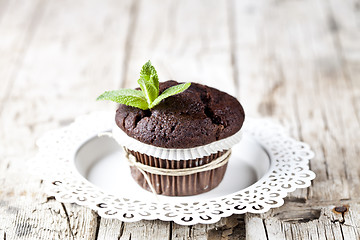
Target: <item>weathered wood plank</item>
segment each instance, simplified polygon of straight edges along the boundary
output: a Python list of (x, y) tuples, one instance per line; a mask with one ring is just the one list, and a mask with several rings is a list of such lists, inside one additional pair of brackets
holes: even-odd
[(269, 234), (267, 229), (268, 229), (275, 226), (272, 224), (269, 224), (265, 229), (265, 220), (260, 217), (259, 216), (259, 215), (246, 214), (246, 238), (249, 239), (259, 240), (264, 239), (280, 239), (285, 239), (285, 237), (278, 226), (277, 226), (272, 230), (274, 231), (270, 231), (270, 236)]
[(9, 2), (11, 1), (7, 0), (1, 0), (0, 3), (0, 25), (2, 20), (2, 19), (5, 14), (6, 11), (9, 5)]
[(4, 104), (11, 90), (13, 81), (16, 76), (18, 69), (22, 64), (23, 58), (30, 44), (37, 27), (38, 23), (41, 18), (44, 6), (39, 4), (39, 1), (32, 2), (26, 1), (27, 2), (13, 1), (0, 1), (0, 34), (1, 38), (0, 55), (5, 57), (0, 57), (0, 74), (1, 78), (0, 99), (0, 113), (2, 112)]
[[(91, 211), (78, 211), (74, 212), (68, 210), (61, 204), (53, 200), (41, 203), (24, 195), (24, 196), (13, 198), (6, 201), (1, 201), (0, 208), (0, 226), (2, 226), (2, 231), (6, 232), (6, 239), (94, 239), (95, 230), (93, 231), (95, 224), (90, 220), (93, 219)], [(80, 208), (82, 207), (76, 206), (74, 208)]]
[(218, 222), (214, 224), (201, 225), (201, 224), (186, 227), (175, 224), (173, 224), (172, 229), (172, 239), (200, 239), (198, 240), (207, 239), (245, 239), (244, 226), (245, 225), (243, 217), (244, 216), (234, 215), (227, 218), (223, 218)]
[(124, 223), (118, 220), (101, 218), (100, 222), (98, 236), (98, 240), (117, 239), (121, 239), (121, 238), (123, 235), (124, 227)]
[[(14, 84), (15, 90), (10, 97), (11, 103), (7, 104), (6, 111), (6, 118), (2, 115), (2, 133), (8, 145), (16, 147), (20, 143), (18, 139), (21, 134), (20, 129), (26, 129), (30, 132), (44, 127), (45, 124), (62, 125), (71, 122), (74, 117), (90, 111), (102, 109), (112, 109), (109, 104), (93, 102), (95, 97), (105, 89), (113, 88), (118, 84), (122, 70), (120, 65), (124, 43), (124, 34), (127, 30), (126, 26), (128, 4), (126, 2), (103, 9), (94, 16), (96, 4), (86, 3), (87, 9), (80, 3), (74, 6), (67, 2), (58, 3), (54, 1), (48, 6), (46, 15), (39, 31), (23, 63), (23, 68), (19, 70), (18, 77)], [(28, 141), (22, 141), (34, 150), (34, 140), (46, 129), (40, 130)], [(62, 111), (58, 111), (59, 102), (63, 107)], [(77, 22), (79, 22), (71, 27), (67, 23)], [(88, 46), (95, 43), (90, 52)], [(14, 153), (8, 152), (7, 155), (18, 153), (15, 148)], [(62, 25), (67, 27), (63, 29), (57, 29)], [(13, 128), (16, 123), (20, 128)], [(6, 150), (10, 151), (10, 147)]]
[[(263, 116), (275, 116), (291, 128), (291, 134), (311, 144), (317, 155), (311, 163), (311, 167), (317, 174), (313, 187), (309, 188), (309, 193), (305, 190), (299, 190), (289, 196), (285, 205), (282, 209), (287, 208), (289, 200), (300, 203), (331, 200), (339, 204), (341, 199), (350, 199), (352, 195), (357, 195), (357, 184), (359, 180), (359, 167), (355, 160), (360, 148), (356, 139), (360, 139), (356, 117), (354, 101), (358, 93), (358, 87), (347, 83), (346, 76), (343, 72), (344, 68), (337, 44), (334, 30), (329, 22), (329, 11), (326, 1), (279, 2), (275, 3), (246, 1), (236, 2), (235, 32), (238, 68), (240, 84), (240, 97), (245, 106), (251, 106), (248, 112)], [(262, 234), (271, 239), (280, 239), (287, 238), (292, 239), (323, 238), (316, 232), (324, 232), (329, 239), (342, 231), (343, 227), (332, 222), (320, 219), (316, 225), (300, 223), (305, 216), (300, 215), (298, 220), (287, 222), (279, 221), (278, 216), (271, 221), (265, 216), (247, 215), (247, 236), (251, 239)], [(354, 28), (354, 8), (349, 4), (345, 8), (340, 2), (334, 1), (342, 11), (333, 11), (342, 16), (343, 20), (352, 22), (344, 24), (357, 34), (359, 30)], [(348, 44), (348, 52), (357, 52), (357, 46)], [(352, 66), (356, 66), (359, 59), (352, 54)], [(358, 234), (359, 229), (353, 227), (348, 234)], [(285, 215), (291, 216), (297, 210), (290, 208)], [(255, 97), (252, 88), (259, 88)], [(333, 17), (332, 23), (337, 23), (337, 18)], [(255, 228), (263, 232), (255, 234)], [(347, 15), (343, 11), (350, 13), (350, 21)], [(351, 179), (348, 172), (352, 172)], [(352, 39), (357, 39), (353, 34)]]
[(125, 223), (117, 220), (101, 219), (98, 237), (98, 239), (131, 239), (156, 239), (170, 239), (174, 240), (191, 239), (225, 239), (234, 240), (245, 239), (245, 224), (243, 216), (235, 215), (228, 218), (225, 218), (215, 224), (205, 225), (183, 226), (171, 222), (151, 221), (142, 221), (135, 223)]
[[(210, 1), (186, 1), (140, 1), (138, 17), (136, 21), (133, 40), (128, 60), (129, 62), (125, 85), (133, 88), (137, 83), (135, 81), (138, 77), (139, 67), (149, 59), (151, 59), (158, 70), (158, 74), (162, 81), (170, 79), (174, 79), (181, 82), (192, 81), (204, 83), (228, 92), (234, 94), (235, 92), (231, 61), (229, 28), (228, 25), (229, 18), (226, 2)], [(211, 16), (208, 15), (212, 12)]]
[[(323, 190), (327, 189), (326, 198), (335, 199), (348, 198), (350, 194), (348, 189), (347, 164), (342, 150), (346, 144), (354, 144), (350, 141), (338, 143), (335, 136), (347, 134), (343, 132), (345, 120), (354, 116), (350, 100), (343, 92), (353, 91), (347, 85), (337, 69), (341, 71), (341, 65), (334, 46), (332, 32), (330, 31), (322, 2), (305, 1), (296, 3), (284, 3), (272, 6), (256, 3), (249, 3), (248, 8), (240, 7), (239, 13), (235, 16), (241, 16), (237, 23), (242, 22), (252, 25), (258, 25), (258, 32), (246, 37), (246, 29), (241, 25), (237, 27), (237, 35), (244, 36), (238, 44), (248, 46), (253, 54), (252, 58), (255, 64), (250, 63), (249, 69), (239, 63), (246, 61), (240, 58), (245, 55), (238, 46), (239, 71), (240, 85), (244, 86), (249, 83), (256, 86), (263, 86), (264, 94), (259, 94), (263, 99), (254, 99), (252, 91), (246, 91), (239, 93), (246, 106), (250, 98), (252, 107), (250, 112), (257, 108), (261, 115), (280, 116), (291, 128), (297, 137), (313, 144), (314, 149), (322, 161), (312, 161), (312, 167), (319, 176), (314, 182), (314, 186), (311, 193), (313, 198), (324, 198)], [(245, 17), (246, 13), (240, 11), (241, 9), (252, 9), (249, 17)], [(329, 105), (328, 100), (334, 98), (338, 99)], [(355, 130), (358, 124), (349, 127)], [(345, 109), (341, 106), (350, 105), (350, 107)], [(255, 76), (250, 80), (245, 76)], [(252, 69), (254, 64), (258, 69)], [(329, 74), (329, 69), (334, 72)], [(355, 175), (353, 179), (359, 179)], [(287, 22), (283, 21), (286, 16)], [(340, 111), (341, 115), (335, 114)], [(350, 131), (353, 135), (355, 131)], [(329, 186), (324, 188), (324, 184)]]
[[(248, 239), (333, 239), (337, 239), (341, 238), (346, 239), (357, 239), (360, 237), (359, 232), (359, 225), (360, 221), (357, 216), (359, 211), (359, 203), (349, 202), (343, 205), (336, 205), (310, 202), (306, 204), (293, 203), (285, 205), (283, 207), (269, 211), (268, 213), (259, 215), (249, 214), (246, 215), (246, 233)], [(343, 212), (337, 212), (336, 210), (343, 210)], [(346, 205), (346, 209), (342, 207)]]
[[(355, 1), (347, 1), (345, 2), (333, 0), (329, 1), (328, 12), (329, 21), (332, 27), (334, 44), (336, 48), (337, 54), (341, 64), (341, 72), (343, 81), (351, 91), (346, 91), (345, 100), (339, 104), (347, 104), (349, 109), (346, 111), (352, 114), (345, 115), (341, 115), (341, 125), (347, 126), (342, 129), (346, 145), (341, 147), (341, 151), (344, 157), (344, 162), (346, 169), (346, 174), (349, 184), (349, 193), (351, 198), (360, 198), (360, 193), (355, 189), (360, 189), (360, 182), (359, 178), (360, 168), (359, 164), (352, 159), (358, 158), (360, 146), (359, 140), (359, 131), (349, 131), (349, 129), (355, 129), (360, 127), (360, 83), (359, 79), (360, 73), (360, 45), (358, 44), (360, 37), (359, 25), (360, 21), (359, 6), (359, 2)], [(342, 94), (341, 99), (345, 98)]]
[(124, 228), (122, 237), (120, 239), (154, 239), (171, 239), (170, 224), (169, 222), (165, 222), (156, 220), (153, 220), (149, 221), (141, 221), (132, 223), (128, 223), (124, 224)]
[[(89, 209), (72, 204), (62, 204), (52, 199), (46, 202), (46, 196), (39, 193), (42, 187), (40, 179), (30, 176), (25, 167), (26, 160), (36, 152), (35, 141), (42, 133), (52, 128), (67, 124), (77, 116), (90, 111), (113, 108), (108, 104), (94, 102), (96, 96), (104, 90), (114, 88), (119, 85), (122, 69), (121, 65), (129, 16), (130, 1), (109, 1), (108, 5), (97, 1), (83, 1), (75, 3), (68, 1), (50, 1), (44, 8), (43, 16), (39, 21), (36, 33), (26, 51), (26, 55), (21, 57), (21, 64), (14, 67), (16, 73), (12, 83), (12, 87), (7, 87), (7, 100), (3, 106), (5, 114), (1, 114), (0, 119), (1, 124), (0, 133), (2, 147), (0, 166), (0, 180), (1, 184), (0, 197), (2, 203), (0, 207), (0, 230), (5, 233), (7, 239), (95, 239), (97, 234), (98, 218), (96, 214)], [(15, 8), (8, 8), (9, 14), (20, 15)], [(8, 67), (11, 63), (5, 57), (1, 57), (1, 61), (5, 61)], [(29, 17), (24, 15), (24, 22), (29, 21)], [(1, 37), (0, 45), (4, 46), (2, 41), (7, 40)], [(16, 211), (8, 212), (15, 207)], [(27, 14), (32, 11), (26, 10)]]

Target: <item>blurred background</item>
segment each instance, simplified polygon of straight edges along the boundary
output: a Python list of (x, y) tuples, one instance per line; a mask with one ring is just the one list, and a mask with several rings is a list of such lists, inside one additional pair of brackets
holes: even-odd
[(218, 88), (237, 97), (243, 105), (248, 117), (271, 117), (278, 120), (289, 129), (291, 135), (310, 144), (317, 154), (317, 160), (311, 163), (311, 168), (317, 175), (312, 188), (295, 192), (289, 197), (304, 202), (307, 198), (316, 201), (360, 198), (360, 166), (355, 160), (359, 158), (360, 94), (360, 0), (258, 0), (228, 1), (206, 0), (199, 1), (185, 0), (178, 1), (162, 0), (79, 0), (75, 1), (65, 0), (0, 0), (0, 185), (0, 200), (19, 196), (33, 186), (40, 187), (39, 183), (32, 183), (22, 167), (25, 162), (37, 152), (35, 142), (45, 131), (67, 125), (80, 115), (99, 110), (115, 110), (115, 105), (109, 102), (95, 102), (96, 97), (106, 90), (136, 87), (140, 69), (146, 61), (151, 60), (158, 72), (160, 81), (172, 79), (182, 82), (194, 81)]
[[(317, 0), (231, 1), (156, 1), (127, 0), (117, 1), (46, 1), (42, 0), (22, 1), (0, 0), (0, 89), (1, 139), (11, 146), (24, 145), (21, 149), (32, 149), (35, 138), (46, 129), (69, 123), (77, 116), (91, 111), (114, 109), (114, 104), (93, 101), (102, 91), (124, 87), (135, 87), (141, 66), (150, 58), (158, 72), (161, 81), (172, 79), (182, 82), (193, 81), (203, 83), (220, 89), (238, 97), (244, 106), (248, 116), (274, 116), (289, 122), (292, 127), (302, 119), (296, 119), (307, 112), (318, 117), (325, 114), (316, 110), (326, 105), (327, 97), (339, 100), (330, 104), (341, 107), (351, 101), (353, 112), (351, 118), (359, 116), (360, 36), (360, 2), (354, 1)], [(340, 92), (357, 86), (354, 92), (344, 94)], [(8, 154), (18, 153), (17, 147), (12, 150), (7, 147)], [(19, 141), (17, 136), (29, 137), (29, 141)], [(336, 114), (331, 108), (328, 115)], [(323, 96), (323, 101), (318, 101), (318, 96)]]

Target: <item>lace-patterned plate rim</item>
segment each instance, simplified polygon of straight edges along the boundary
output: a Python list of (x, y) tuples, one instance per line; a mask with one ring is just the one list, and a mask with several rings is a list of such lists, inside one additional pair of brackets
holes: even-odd
[[(182, 225), (190, 225), (198, 223), (208, 224), (217, 222), (222, 217), (249, 212), (254, 213), (263, 213), (272, 208), (281, 206), (284, 202), (283, 198), (289, 193), (299, 188), (305, 188), (311, 185), (311, 180), (315, 178), (315, 174), (309, 169), (308, 163), (315, 155), (306, 143), (297, 141), (288, 136), (284, 128), (268, 119), (246, 119), (244, 126), (244, 131), (252, 136), (266, 151), (271, 162), (268, 172), (252, 185), (237, 192), (207, 200), (178, 202), (147, 202), (137, 199), (133, 199), (110, 194), (85, 179), (74, 166), (73, 159), (79, 148), (87, 141), (101, 132), (111, 129), (113, 122), (113, 113), (103, 112), (96, 112), (76, 119), (71, 125), (50, 132), (38, 141), (39, 153), (35, 160), (37, 169), (42, 169), (42, 175), (48, 185), (46, 192), (61, 202), (70, 202), (85, 206), (97, 211), (100, 216), (107, 218), (116, 218), (123, 221), (132, 222), (144, 219), (150, 220), (157, 219), (175, 222)], [(48, 161), (49, 157), (52, 161)]]

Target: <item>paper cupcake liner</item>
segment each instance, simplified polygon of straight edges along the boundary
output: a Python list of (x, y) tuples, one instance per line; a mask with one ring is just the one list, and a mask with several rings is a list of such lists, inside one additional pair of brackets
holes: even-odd
[[(171, 196), (186, 196), (200, 194), (211, 190), (220, 184), (227, 168), (227, 162), (226, 164), (218, 168), (206, 171), (183, 176), (169, 176), (146, 173), (150, 180), (151, 184), (154, 188), (157, 194)], [(136, 160), (143, 164), (155, 167), (169, 169), (184, 169), (204, 165), (218, 158), (227, 152), (227, 151), (218, 152), (205, 157), (189, 160), (178, 160), (180, 161), (162, 159), (146, 155), (139, 152), (131, 151), (130, 149), (129, 154), (135, 155)], [(131, 172), (132, 176), (139, 185), (146, 190), (151, 191), (149, 186), (142, 173), (135, 167), (131, 167)]]
[(151, 156), (157, 158), (177, 161), (201, 158), (207, 156), (229, 149), (236, 144), (241, 140), (242, 134), (241, 130), (231, 136), (224, 139), (219, 140), (206, 145), (192, 148), (180, 149), (171, 149), (158, 147), (143, 143), (129, 136), (117, 126), (115, 126), (112, 131), (113, 137), (120, 145), (127, 148), (127, 149)]

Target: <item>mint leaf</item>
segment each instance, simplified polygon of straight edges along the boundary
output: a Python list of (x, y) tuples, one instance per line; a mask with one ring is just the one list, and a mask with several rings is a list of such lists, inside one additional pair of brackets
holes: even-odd
[(167, 89), (159, 96), (150, 104), (149, 108), (152, 108), (157, 105), (164, 99), (171, 96), (175, 95), (184, 91), (188, 88), (190, 87), (191, 83), (183, 83), (185, 84), (181, 84), (174, 86), (173, 86)]
[(159, 81), (157, 73), (155, 69), (152, 65), (150, 61), (150, 60), (144, 64), (141, 71), (140, 72), (140, 79), (142, 79), (148, 82), (154, 86), (157, 91), (157, 93), (156, 97), (158, 96), (159, 88)]
[(143, 65), (143, 66), (140, 72), (140, 77), (138, 80), (138, 84), (140, 85), (141, 91), (132, 89), (123, 89), (111, 91), (107, 91), (98, 97), (97, 100), (110, 100), (122, 104), (138, 108), (145, 110), (152, 108), (159, 104), (162, 100), (173, 95), (180, 93), (184, 91), (189, 87), (191, 83), (180, 84), (166, 89), (159, 97), (159, 81), (157, 73), (154, 67), (152, 66), (150, 60)]
[(110, 100), (118, 103), (123, 104), (134, 107), (139, 108), (143, 110), (149, 109), (148, 105), (149, 106), (142, 92), (138, 90), (130, 89), (119, 89), (121, 90), (107, 91), (105, 92), (96, 99), (99, 100)]
[(154, 85), (147, 81), (142, 78), (141, 77), (138, 81), (138, 85), (139, 84), (142, 91), (146, 98), (148, 104), (150, 105), (158, 96), (159, 91), (158, 90)]

